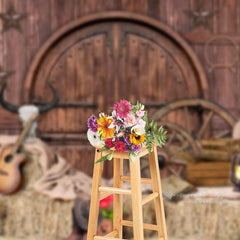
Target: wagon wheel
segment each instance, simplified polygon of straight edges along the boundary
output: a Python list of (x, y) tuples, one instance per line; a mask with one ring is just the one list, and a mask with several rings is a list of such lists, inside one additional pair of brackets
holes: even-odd
[(168, 134), (168, 139), (165, 145), (165, 149), (167, 149), (168, 150), (171, 146), (173, 144), (176, 146), (178, 146), (178, 151), (183, 151), (188, 150), (186, 151), (192, 150), (194, 154), (198, 156), (200, 152), (199, 148), (196, 142), (192, 136), (182, 127), (179, 125), (178, 124), (166, 121), (158, 121), (158, 125), (160, 126), (161, 125), (167, 130)]
[[(182, 161), (181, 154), (185, 152), (191, 152), (193, 156), (199, 156), (200, 152), (199, 146), (190, 134), (182, 127), (177, 124), (171, 122), (165, 121), (158, 121), (158, 127), (163, 126), (166, 131), (167, 129), (167, 141), (165, 144), (163, 149), (158, 148), (158, 152), (159, 168), (165, 168), (171, 173), (181, 177), (181, 172), (185, 167), (186, 161)], [(142, 162), (141, 169), (143, 175), (145, 174), (144, 172), (147, 168), (147, 174), (148, 174), (149, 165), (147, 157), (145, 162)], [(178, 165), (179, 169), (176, 170), (172, 165)], [(145, 177), (150, 177), (147, 175), (145, 175)]]
[[(218, 137), (222, 137), (231, 135), (234, 126), (236, 122), (236, 120), (228, 111), (217, 104), (206, 100), (200, 99), (192, 99), (184, 99), (175, 101), (167, 104), (163, 107), (154, 113), (152, 115), (150, 119), (154, 119), (156, 121), (160, 124), (166, 126), (168, 133), (168, 139), (166, 144), (165, 149), (169, 157), (170, 163), (176, 161), (176, 159), (186, 159), (186, 155), (183, 156), (184, 153), (188, 151), (193, 153), (193, 159), (200, 156), (199, 142), (205, 138)], [(211, 131), (211, 125), (214, 119), (217, 120), (221, 120), (228, 128), (228, 130), (218, 135)]]
[[(210, 101), (201, 99), (196, 99), (192, 98), (188, 99), (177, 100), (169, 103), (154, 113), (150, 118), (158, 121), (167, 120), (178, 124), (184, 128), (194, 139), (202, 140), (207, 138), (220, 137), (231, 136), (232, 130), (237, 120), (225, 109), (219, 105)], [(213, 121), (217, 121), (221, 123), (225, 128), (229, 128), (226, 131), (216, 134), (211, 129)]]
[[(158, 121), (158, 125), (160, 126), (161, 125), (167, 130), (167, 134), (168, 138), (166, 143), (164, 147), (164, 152), (160, 151), (159, 156), (160, 158), (164, 158), (165, 162), (165, 167), (170, 173), (175, 175), (181, 178), (182, 172), (185, 168), (186, 160), (192, 161), (190, 160), (192, 160), (194, 156), (198, 156), (200, 155), (200, 151), (199, 146), (193, 137), (181, 126), (175, 123), (170, 122), (166, 121)], [(188, 159), (186, 156), (186, 151), (188, 154), (187, 153)], [(182, 160), (185, 159), (185, 161)], [(177, 170), (176, 168), (177, 165)]]

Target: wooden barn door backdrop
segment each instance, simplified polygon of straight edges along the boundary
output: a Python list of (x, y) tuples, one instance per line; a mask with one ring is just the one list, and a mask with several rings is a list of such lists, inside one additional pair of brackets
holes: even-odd
[[(54, 34), (43, 46), (34, 59), (28, 73), (25, 88), (28, 93), (25, 100), (40, 103), (44, 100), (50, 100), (52, 96), (47, 83), (52, 83), (59, 93), (60, 101), (57, 107), (42, 117), (39, 128), (39, 133), (42, 138), (49, 141), (59, 152), (78, 168), (91, 175), (93, 160), (93, 149), (86, 140), (87, 120), (92, 113), (97, 114), (102, 111), (108, 112), (113, 103), (121, 99), (128, 99), (134, 102), (138, 99), (147, 105), (151, 113), (161, 104), (176, 99), (191, 97), (207, 97), (208, 90), (205, 75), (193, 51), (179, 35), (171, 30), (165, 25), (148, 17), (136, 14), (120, 12), (106, 12), (83, 17), (65, 26)], [(106, 169), (105, 176), (110, 178), (112, 170), (109, 165)]]

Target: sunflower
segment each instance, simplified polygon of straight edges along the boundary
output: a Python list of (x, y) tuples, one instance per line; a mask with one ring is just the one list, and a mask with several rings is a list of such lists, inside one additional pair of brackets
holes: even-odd
[(134, 144), (135, 145), (139, 145), (145, 141), (146, 139), (144, 135), (137, 135), (136, 133), (132, 133), (131, 135), (130, 133), (130, 142)]
[(100, 132), (101, 136), (103, 139), (108, 138), (112, 138), (115, 131), (115, 127), (113, 128), (109, 128), (109, 127), (113, 121), (113, 119), (107, 118), (109, 117), (105, 115), (101, 117), (97, 120), (98, 126), (99, 124), (98, 131)]

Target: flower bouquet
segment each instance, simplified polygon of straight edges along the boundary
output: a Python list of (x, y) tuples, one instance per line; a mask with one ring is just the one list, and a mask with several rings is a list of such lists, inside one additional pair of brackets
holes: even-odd
[(134, 161), (144, 144), (148, 150), (149, 155), (155, 142), (161, 147), (165, 143), (166, 139), (166, 132), (162, 126), (158, 129), (157, 123), (153, 121), (150, 124), (148, 121), (147, 111), (144, 110), (144, 105), (138, 102), (135, 106), (130, 102), (126, 100), (121, 100), (113, 106), (113, 110), (110, 116), (100, 112), (99, 117), (92, 115), (88, 120), (88, 128), (89, 128), (87, 133), (88, 139), (93, 146), (102, 146), (100, 152), (108, 150), (113, 151), (99, 159), (96, 163), (107, 160), (112, 160), (113, 153), (114, 151), (121, 152), (128, 152), (130, 161), (134, 163)]

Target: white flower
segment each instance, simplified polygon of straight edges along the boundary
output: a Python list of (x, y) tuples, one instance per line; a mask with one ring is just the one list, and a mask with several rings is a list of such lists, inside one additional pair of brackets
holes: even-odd
[(99, 112), (99, 116), (100, 118), (106, 115), (104, 114), (106, 113), (101, 112), (100, 114)]
[(108, 119), (112, 119), (113, 121), (109, 126), (109, 128), (113, 128), (115, 127), (117, 132), (119, 131), (121, 126), (124, 124), (122, 119), (118, 116), (117, 117), (116, 112), (115, 109), (112, 113), (112, 115), (108, 117)]
[(145, 134), (145, 126), (139, 125), (137, 125), (131, 128), (131, 132), (135, 132), (137, 135), (141, 135)]
[(143, 104), (140, 104), (140, 110), (143, 111), (145, 107)]
[(145, 128), (146, 123), (143, 119), (139, 118), (137, 122), (137, 124), (144, 127)]
[(96, 133), (92, 131), (89, 129), (88, 128), (87, 135), (88, 139), (91, 145), (96, 146), (102, 145), (103, 143), (104, 142), (100, 140), (100, 136), (99, 132), (96, 132)]

